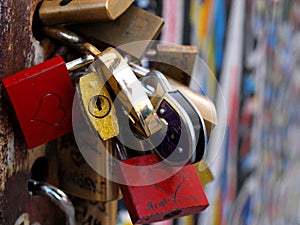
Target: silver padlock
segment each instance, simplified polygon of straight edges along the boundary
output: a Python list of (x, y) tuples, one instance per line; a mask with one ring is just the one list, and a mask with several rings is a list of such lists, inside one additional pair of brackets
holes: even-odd
[(205, 149), (206, 149), (207, 137), (205, 124), (200, 113), (191, 101), (179, 90), (174, 90), (164, 75), (158, 71), (149, 71), (140, 79), (147, 92), (151, 96), (151, 100), (156, 110), (159, 117), (164, 119), (168, 124), (168, 129), (167, 134), (162, 143), (155, 148), (157, 154), (162, 158), (172, 164), (178, 165), (182, 165), (185, 163), (194, 163), (198, 162), (202, 159)]

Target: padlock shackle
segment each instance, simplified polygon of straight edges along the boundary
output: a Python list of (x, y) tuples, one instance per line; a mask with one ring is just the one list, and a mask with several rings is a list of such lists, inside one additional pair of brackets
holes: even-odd
[(44, 26), (43, 29), (44, 34), (50, 37), (67, 45), (68, 46), (73, 48), (80, 52), (80, 53), (88, 55), (92, 55), (96, 57), (102, 52), (99, 50), (93, 45), (89, 43), (84, 39), (75, 33), (63, 27), (59, 26), (52, 26), (54, 27)]
[(99, 50), (93, 45), (87, 42), (82, 38), (73, 32), (66, 29), (60, 26), (52, 26), (54, 27), (45, 26), (43, 29), (44, 34), (73, 48), (86, 56), (76, 59), (66, 64), (68, 71), (74, 71), (78, 69), (88, 65), (92, 63), (98, 55), (100, 55), (101, 51)]
[(95, 59), (94, 56), (90, 55), (87, 55), (87, 56), (76, 59), (70, 62), (66, 63), (67, 70), (70, 71), (74, 71), (78, 69), (88, 65), (94, 62)]
[(31, 195), (42, 195), (47, 197), (57, 206), (64, 212), (66, 216), (66, 220), (68, 225), (76, 225), (75, 218), (75, 210), (73, 205), (71, 201), (67, 195), (64, 192), (57, 188), (51, 185), (46, 183), (33, 180), (29, 179), (31, 180), (28, 180), (28, 190)]
[(43, 33), (50, 37), (63, 43), (71, 47), (76, 47), (74, 48), (80, 49), (80, 46), (86, 42), (84, 39), (78, 36), (74, 33), (62, 27), (58, 26), (51, 27), (47, 26), (44, 26), (43, 29)]

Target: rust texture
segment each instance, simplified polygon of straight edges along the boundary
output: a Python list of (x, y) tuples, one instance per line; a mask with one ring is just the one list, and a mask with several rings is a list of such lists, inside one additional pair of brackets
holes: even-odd
[[(30, 152), (27, 149), (19, 127), (4, 90), (2, 84), (0, 84), (0, 224), (15, 224), (18, 218), (23, 218), (33, 224), (64, 224), (64, 216), (57, 207), (46, 198), (39, 196), (29, 196), (27, 188), (27, 181), (30, 176), (30, 168), (34, 159), (41, 155), (41, 150)], [(38, 42), (34, 41), (32, 33), (32, 19), (34, 11), (39, 0), (0, 0), (0, 78), (2, 78), (24, 69), (40, 61), (41, 51), (38, 47)], [(18, 224), (28, 224), (22, 221)]]

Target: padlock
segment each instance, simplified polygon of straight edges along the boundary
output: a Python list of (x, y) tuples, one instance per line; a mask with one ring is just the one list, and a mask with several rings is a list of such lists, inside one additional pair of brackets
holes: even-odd
[(170, 77), (179, 82), (189, 87), (189, 85), (193, 71), (196, 58), (197, 54), (197, 48), (194, 46), (168, 44), (162, 43), (164, 44), (157, 44), (156, 49), (155, 55), (152, 54), (148, 59), (154, 62), (153, 69), (158, 70), (166, 76)]
[[(68, 30), (58, 27), (45, 27), (43, 30), (46, 35), (68, 44), (77, 50), (83, 52), (92, 52), (93, 55), (98, 58), (90, 67), (90, 71), (95, 72), (99, 77), (96, 82), (104, 84), (111, 90), (112, 97), (122, 101), (118, 102), (124, 106), (130, 115), (130, 117), (135, 129), (143, 136), (148, 137), (160, 130), (165, 125), (160, 121), (147, 95), (145, 94), (142, 86), (123, 57), (122, 57), (118, 51), (112, 48), (107, 48), (105, 51), (101, 52), (94, 46), (86, 42), (78, 35)], [(91, 114), (86, 106), (86, 113), (91, 119), (96, 116)], [(91, 81), (97, 78), (91, 78), (81, 79), (82, 82), (90, 80)], [(84, 92), (88, 95), (91, 95), (91, 92)], [(93, 92), (98, 91), (94, 88), (92, 88)], [(109, 131), (107, 128), (105, 132)], [(85, 87), (88, 88), (89, 84)], [(71, 39), (75, 41), (70, 41)]]
[[(205, 124), (207, 135), (210, 136), (211, 132), (216, 125), (217, 123), (217, 116), (216, 109), (214, 104), (209, 98), (198, 93), (192, 90), (186, 86), (168, 77), (167, 78), (168, 82), (170, 83), (173, 88), (178, 88), (180, 91), (185, 93), (185, 94), (188, 98), (196, 107), (201, 114), (203, 118)], [(145, 76), (146, 74), (150, 72), (151, 71), (147, 69), (142, 67), (135, 63), (131, 62), (129, 62), (129, 64), (136, 75), (141, 78)]]
[[(63, 190), (64, 192), (76, 197), (83, 199), (94, 201), (109, 202), (107, 201), (117, 200), (120, 198), (119, 187), (117, 183), (111, 181), (100, 175), (94, 170), (90, 167), (81, 154), (76, 144), (73, 134), (69, 134), (58, 139), (57, 149), (58, 161), (58, 168), (59, 188)], [(108, 158), (102, 157), (103, 162), (98, 162), (107, 167), (107, 170), (114, 170), (108, 166), (110, 166), (109, 162), (107, 162)], [(86, 143), (92, 144), (89, 137), (90, 133), (85, 131), (80, 132), (86, 132), (86, 135), (82, 134), (85, 138)], [(113, 154), (114, 149), (109, 149), (111, 154)], [(97, 145), (93, 146), (93, 147), (97, 148)]]
[(208, 166), (205, 160), (202, 160), (194, 164), (194, 166), (198, 175), (202, 185), (204, 186), (213, 181), (214, 180), (214, 176), (213, 176), (212, 172)]
[(71, 197), (71, 199), (76, 210), (76, 221), (80, 224), (101, 225), (99, 224), (106, 225), (116, 225), (117, 215), (118, 201), (102, 202), (97, 201), (93, 200), (87, 200), (79, 198)]
[(195, 169), (194, 165), (189, 164), (181, 168), (169, 167), (168, 164), (161, 162), (156, 154), (147, 155), (123, 160), (115, 167), (120, 180), (120, 186), (126, 206), (129, 212), (133, 224), (138, 224), (151, 223), (175, 218), (198, 213), (206, 209), (209, 204)]
[(41, 5), (39, 12), (39, 16), (43, 23), (49, 25), (77, 23), (85, 23), (101, 21), (114, 20), (124, 13), (133, 2), (133, 0), (124, 0), (120, 1), (116, 0), (83, 0), (79, 1), (71, 0), (44, 0)]
[[(114, 100), (115, 105), (121, 105), (128, 115), (131, 121), (130, 125), (135, 128), (138, 134), (144, 137), (149, 137), (161, 130), (165, 125), (159, 118), (156, 113), (156, 112), (141, 83), (137, 78), (130, 67), (125, 60), (116, 49), (108, 48), (100, 54), (98, 59), (92, 65), (97, 75), (101, 77), (111, 91), (112, 96)], [(117, 100), (120, 104), (116, 104)]]
[[(31, 149), (45, 143), (55, 139), (67, 133), (72, 131), (72, 105), (74, 94), (73, 84), (68, 71), (73, 71), (83, 67), (92, 63), (95, 58), (95, 52), (99, 51), (77, 36), (68, 35), (68, 34), (55, 29), (52, 33), (57, 39), (61, 38), (64, 42), (72, 45), (76, 45), (86, 56), (67, 63), (59, 56), (5, 78), (2, 81), (6, 89), (15, 111), (22, 129), (28, 148)], [(111, 122), (111, 129), (106, 129), (99, 136), (104, 140), (114, 137), (118, 134), (118, 127), (116, 122)], [(98, 125), (105, 122), (107, 127), (107, 120), (100, 118), (96, 118)], [(108, 135), (106, 130), (111, 131)]]
[(152, 70), (147, 75), (142, 78), (142, 83), (146, 89), (150, 91), (149, 95), (152, 96), (153, 102), (159, 116), (167, 121), (168, 125), (168, 129), (167, 134), (163, 142), (155, 148), (160, 157), (172, 163), (184, 165), (183, 162), (190, 163), (194, 163), (199, 161), (202, 159), (206, 146), (207, 138), (205, 125), (201, 115), (193, 104), (183, 93), (178, 90), (174, 90), (169, 83), (164, 75), (158, 71)]
[(52, 185), (46, 183), (33, 180), (30, 179), (28, 182), (28, 190), (31, 195), (42, 195), (48, 198), (65, 213), (66, 219), (66, 224), (71, 225), (76, 225), (75, 216), (75, 210), (73, 205), (71, 201), (67, 195), (61, 190), (57, 188)]
[(66, 64), (62, 58), (58, 56), (44, 62), (5, 78), (2, 80), (17, 116), (27, 143), (28, 148), (31, 149), (45, 143), (55, 139), (71, 131), (72, 130), (71, 121), (71, 112), (74, 93), (72, 81), (71, 81), (68, 70), (71, 71), (85, 64), (94, 58), (90, 56), (76, 60)]
[[(67, 26), (67, 28), (79, 34), (100, 49), (109, 46), (114, 47), (138, 59), (142, 59), (146, 53), (152, 42), (150, 41), (156, 39), (160, 32), (164, 23), (163, 19), (155, 15), (137, 7), (131, 6), (127, 11), (114, 21), (86, 24), (81, 24), (71, 25)], [(131, 45), (125, 45), (134, 42), (138, 43), (134, 47)]]

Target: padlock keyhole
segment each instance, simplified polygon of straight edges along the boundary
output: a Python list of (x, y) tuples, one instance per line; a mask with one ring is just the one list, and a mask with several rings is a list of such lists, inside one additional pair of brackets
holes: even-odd
[(164, 220), (167, 220), (172, 218), (180, 214), (181, 212), (181, 210), (177, 210), (175, 211), (170, 212), (172, 213), (167, 214), (164, 216)]
[(70, 3), (72, 0), (63, 0), (60, 2), (60, 6), (64, 6)]
[(102, 109), (102, 103), (100, 97), (98, 97), (96, 101), (96, 105), (98, 110), (101, 111)]

